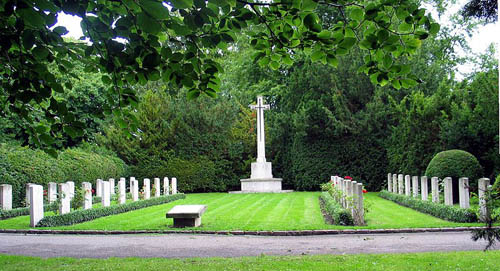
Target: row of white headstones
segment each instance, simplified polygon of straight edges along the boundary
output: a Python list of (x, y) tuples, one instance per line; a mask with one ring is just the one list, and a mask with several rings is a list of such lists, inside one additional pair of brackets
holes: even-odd
[(364, 208), (363, 199), (364, 201), (363, 192), (363, 184), (359, 182), (354, 181), (342, 178), (338, 176), (331, 176), (331, 181), (329, 182), (334, 184), (334, 189), (340, 192), (333, 195), (335, 200), (344, 208), (350, 210), (355, 225), (364, 225)]
[[(31, 183), (26, 184), (26, 203), (30, 209), (30, 226), (35, 227), (38, 222), (44, 217), (43, 186)], [(47, 193), (49, 204), (57, 200), (57, 191), (59, 190), (60, 203), (59, 210), (59, 214), (65, 214), (70, 212), (71, 208), (71, 199), (73, 199), (75, 194), (75, 183), (70, 181), (63, 183), (49, 183)], [(108, 182), (101, 179), (97, 179), (96, 184), (96, 196), (101, 198), (102, 207), (108, 207), (111, 203), (111, 196), (115, 194), (115, 179), (110, 178)], [(12, 210), (12, 186), (8, 184), (2, 184), (0, 187), (0, 205), (2, 210)], [(83, 181), (82, 186), (84, 193), (83, 209), (92, 209), (92, 183)], [(177, 180), (174, 176), (171, 181), (171, 185), (168, 177), (163, 178), (163, 195), (177, 194)], [(118, 182), (118, 204), (125, 204), (126, 200), (126, 191), (125, 178), (121, 178)], [(133, 202), (139, 200), (139, 184), (135, 177), (131, 177), (129, 187)], [(143, 199), (147, 199), (151, 198), (151, 184), (150, 179), (146, 178), (143, 181)], [(161, 193), (160, 178), (154, 178), (154, 197), (160, 197)]]
[[(387, 178), (388, 190), (389, 192), (409, 196), (416, 198), (420, 195), (423, 201), (428, 201), (428, 176), (420, 176), (420, 190), (419, 187), (419, 176), (414, 176), (399, 174), (394, 174), (388, 173)], [(490, 179), (486, 178), (480, 178), (478, 181), (478, 191), (480, 210), (480, 219), (483, 221), (487, 214), (485, 195), (486, 191), (491, 188)], [(469, 180), (467, 177), (459, 178), (459, 203), (460, 207), (465, 209), (470, 208)], [(443, 184), (444, 202), (445, 205), (453, 205), (453, 192), (452, 177), (447, 177), (442, 180)], [(440, 191), (439, 184), (441, 180), (437, 177), (431, 177), (431, 184), (432, 202), (440, 203)]]

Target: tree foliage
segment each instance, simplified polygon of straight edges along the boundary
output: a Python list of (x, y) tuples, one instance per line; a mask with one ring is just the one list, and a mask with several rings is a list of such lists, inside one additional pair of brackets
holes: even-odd
[[(295, 52), (302, 50), (309, 54), (312, 60), (336, 66), (339, 56), (347, 54), (352, 48), (358, 47), (368, 51), (360, 70), (368, 74), (373, 82), (382, 85), (391, 84), (397, 88), (414, 86), (418, 80), (408, 74), (408, 66), (394, 64), (394, 58), (415, 53), (424, 39), (438, 31), (439, 27), (416, 2), (410, 0), (352, 1), (281, 0), (271, 1), (216, 0), (212, 1), (192, 0), (161, 1), (157, 0), (125, 1), (19, 1), (1, 0), (0, 5), (0, 60), (3, 64), (0, 69), (2, 111), (22, 116), (29, 126), (25, 128), (35, 145), (49, 147), (55, 145), (54, 138), (57, 134), (64, 133), (73, 137), (81, 136), (86, 124), (75, 117), (66, 103), (57, 100), (54, 94), (69, 91), (73, 86), (57, 77), (48, 64), (54, 64), (59, 71), (69, 77), (79, 78), (73, 71), (76, 62), (84, 63), (86, 71), (100, 73), (110, 100), (103, 109), (121, 119), (130, 119), (130, 113), (124, 107), (135, 106), (138, 101), (134, 85), (161, 80), (185, 87), (189, 98), (197, 97), (203, 93), (214, 98), (220, 86), (219, 74), (223, 69), (212, 57), (211, 52), (226, 48), (236, 40), (236, 34), (250, 26), (250, 43), (256, 51), (253, 58), (262, 65), (277, 69), (283, 64), (293, 64)], [(62, 37), (68, 31), (64, 26), (55, 26), (59, 12), (80, 16), (84, 42), (66, 41)], [(337, 9), (335, 24), (325, 28), (317, 11), (322, 5)], [(31, 112), (34, 108), (40, 111), (43, 120), (38, 121), (32, 118)], [(125, 124), (131, 132), (136, 131), (138, 123), (133, 122)]]

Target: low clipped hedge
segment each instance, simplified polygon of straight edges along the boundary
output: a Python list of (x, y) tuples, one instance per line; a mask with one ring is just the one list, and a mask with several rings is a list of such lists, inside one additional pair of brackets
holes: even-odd
[(59, 157), (55, 158), (40, 150), (31, 149), (27, 147), (15, 146), (4, 144), (0, 144), (0, 184), (8, 184), (12, 185), (12, 205), (14, 208), (23, 206), (26, 192), (25, 187), (25, 183), (33, 183), (41, 185), (46, 189), (49, 182), (54, 182), (59, 183), (69, 181), (75, 182), (75, 188), (81, 187), (81, 182), (92, 182), (94, 188), (96, 179), (118, 178), (128, 175), (128, 168), (124, 162), (115, 156), (95, 153), (91, 151), (78, 148), (70, 149), (60, 152)]
[[(9, 210), (0, 210), (0, 220), (21, 216), (29, 215), (29, 207), (19, 207), (21, 208), (17, 208)], [(56, 204), (58, 203), (53, 203), (49, 205), (44, 205), (44, 211), (48, 211), (52, 209), (52, 205)]]
[(471, 209), (464, 209), (454, 206), (450, 206), (436, 203), (429, 201), (425, 201), (415, 198), (404, 195), (397, 194), (391, 193), (386, 190), (384, 190), (379, 193), (379, 196), (385, 199), (393, 201), (403, 206), (431, 215), (435, 217), (454, 222), (464, 223), (477, 222), (478, 218), (475, 212)]
[(327, 192), (322, 192), (321, 196), (320, 197), (324, 204), (324, 207), (327, 213), (331, 216), (334, 221), (334, 224), (339, 225), (347, 226), (354, 225), (354, 220), (353, 222), (352, 214), (347, 210), (343, 208), (340, 204), (335, 201), (331, 195)]
[(177, 194), (158, 197), (129, 203), (120, 205), (113, 205), (113, 206), (91, 209), (74, 211), (63, 215), (48, 216), (39, 221), (36, 227), (48, 227), (63, 226), (75, 224), (93, 220), (98, 218), (122, 213), (144, 208), (152, 206), (164, 204), (176, 200), (186, 198), (185, 194)]

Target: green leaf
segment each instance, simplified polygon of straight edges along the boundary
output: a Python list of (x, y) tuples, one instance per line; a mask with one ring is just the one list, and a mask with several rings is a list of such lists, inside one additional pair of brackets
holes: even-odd
[(50, 52), (49, 51), (49, 50), (44, 47), (40, 46), (36, 46), (32, 51), (33, 56), (37, 59), (39, 60), (43, 60), (46, 59)]
[(326, 30), (322, 30), (321, 32), (317, 34), (318, 38), (323, 39), (330, 39), (332, 37), (332, 33), (330, 31)]
[(318, 4), (318, 3), (313, 0), (303, 0), (302, 3), (302, 10), (307, 11), (314, 11), (316, 8)]
[(145, 11), (152, 16), (157, 19), (162, 20), (166, 19), (169, 17), (169, 13), (168, 9), (164, 6), (163, 6), (161, 0), (160, 2), (151, 0), (140, 0), (140, 4), (144, 10)]
[(46, 25), (45, 19), (42, 15), (31, 8), (22, 8), (24, 9), (19, 9), (18, 13), (21, 17), (25, 24), (27, 26), (34, 29), (44, 29)]
[(197, 89), (190, 89), (192, 90), (188, 91), (186, 95), (188, 100), (192, 100), (200, 96), (201, 92)]
[(356, 38), (350, 37), (345, 37), (343, 41), (339, 44), (339, 47), (347, 50), (351, 48), (356, 42)]
[(59, 26), (55, 27), (52, 31), (58, 34), (58, 35), (62, 35), (60, 36), (67, 34), (69, 31), (63, 26)]
[(315, 50), (312, 54), (311, 56), (311, 60), (313, 61), (317, 61), (322, 59), (326, 57), (326, 55), (323, 51), (319, 50)]
[(209, 88), (205, 90), (204, 93), (208, 96), (212, 98), (216, 98), (217, 96), (217, 95), (216, 91)]
[(417, 85), (417, 82), (416, 81), (412, 79), (407, 78), (405, 79), (401, 79), (401, 84), (403, 88), (407, 89), (409, 88)]
[(321, 26), (318, 24), (319, 18), (315, 13), (310, 13), (306, 15), (303, 20), (304, 25), (310, 30), (316, 32), (320, 32), (321, 30)]
[(401, 89), (401, 84), (399, 80), (393, 80), (392, 82), (392, 86), (396, 89), (398, 90)]
[(338, 59), (333, 55), (328, 54), (326, 59), (328, 64), (334, 67), (337, 67), (338, 65)]
[(429, 28), (429, 33), (432, 35), (434, 35), (438, 33), (440, 29), (440, 25), (437, 23), (432, 23)]
[(364, 16), (363, 10), (361, 8), (357, 7), (353, 7), (350, 12), (350, 17), (353, 19), (358, 21), (362, 21)]
[(147, 33), (156, 34), (161, 31), (161, 25), (155, 20), (149, 16), (145, 13), (142, 12), (137, 15), (137, 23), (139, 27)]
[(279, 62), (275, 61), (271, 61), (269, 64), (270, 68), (274, 70), (277, 70), (278, 69), (280, 65)]
[(175, 8), (180, 9), (185, 9), (189, 8), (193, 6), (193, 0), (172, 0), (170, 1)]
[(391, 54), (386, 54), (383, 60), (383, 64), (386, 69), (389, 69), (391, 66), (393, 62), (393, 60), (391, 56), (389, 55)]

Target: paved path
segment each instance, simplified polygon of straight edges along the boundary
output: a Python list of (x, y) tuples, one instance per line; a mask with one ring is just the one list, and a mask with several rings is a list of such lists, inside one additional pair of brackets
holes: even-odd
[[(470, 232), (449, 232), (447, 233), (420, 233), (340, 235), (300, 236), (235, 236), (178, 234), (162, 235), (37, 235), (11, 234), (0, 234), (0, 253), (46, 257), (64, 256), (82, 258), (137, 257), (165, 257), (169, 258), (192, 257), (230, 257), (268, 255), (352, 254), (361, 253), (383, 253), (480, 250), (484, 248), (485, 242), (472, 242)], [(494, 249), (500, 249), (498, 245)]]

